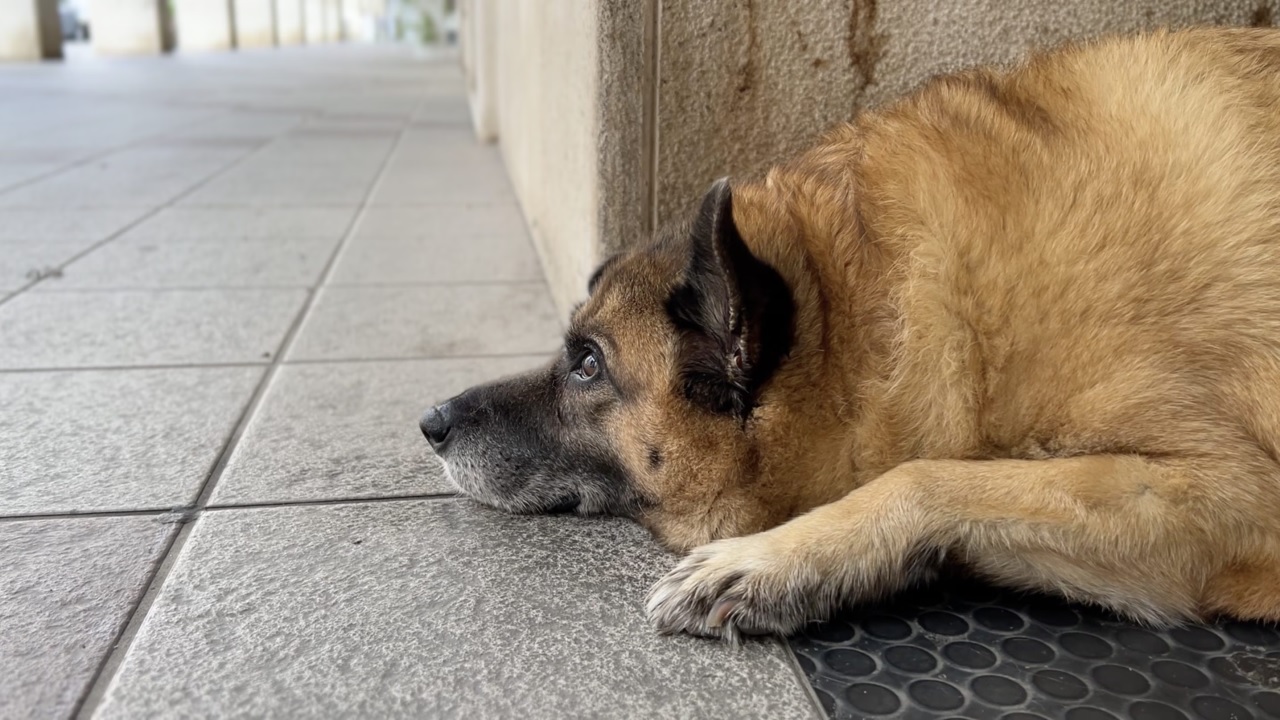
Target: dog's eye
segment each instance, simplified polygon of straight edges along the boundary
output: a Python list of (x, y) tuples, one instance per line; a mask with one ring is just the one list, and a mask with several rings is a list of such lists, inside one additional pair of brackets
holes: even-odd
[(599, 366), (598, 361), (594, 353), (587, 353), (580, 362), (577, 371), (578, 376), (582, 379), (587, 380), (593, 379), (599, 373)]

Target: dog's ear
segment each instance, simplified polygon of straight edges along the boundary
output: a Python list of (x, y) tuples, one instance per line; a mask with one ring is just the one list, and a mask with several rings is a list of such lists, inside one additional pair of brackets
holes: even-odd
[(714, 412), (734, 414), (745, 421), (756, 405), (760, 391), (790, 350), (793, 338), (794, 306), (789, 287), (772, 267), (754, 257), (737, 230), (732, 214), (733, 198), (728, 178), (716, 181), (706, 194), (691, 230), (691, 252), (684, 275), (668, 300), (667, 311), (680, 334), (678, 360), (684, 392), (691, 401)]

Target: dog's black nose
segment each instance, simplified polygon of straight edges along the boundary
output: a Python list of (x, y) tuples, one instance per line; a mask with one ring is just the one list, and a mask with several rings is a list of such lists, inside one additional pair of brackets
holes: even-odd
[(425, 437), (435, 450), (440, 451), (448, 440), (452, 426), (453, 417), (450, 403), (446, 402), (429, 409), (425, 412), (420, 422), (420, 427)]

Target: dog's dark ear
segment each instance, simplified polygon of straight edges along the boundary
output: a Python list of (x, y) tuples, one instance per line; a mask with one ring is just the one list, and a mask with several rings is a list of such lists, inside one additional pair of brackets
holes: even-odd
[(789, 288), (773, 268), (753, 256), (737, 230), (732, 213), (733, 197), (727, 178), (716, 181), (706, 195), (692, 227), (690, 259), (682, 279), (668, 300), (667, 311), (680, 334), (678, 359), (685, 396), (712, 412), (733, 414), (745, 420), (757, 404), (759, 392), (789, 352), (793, 340), (794, 305)]

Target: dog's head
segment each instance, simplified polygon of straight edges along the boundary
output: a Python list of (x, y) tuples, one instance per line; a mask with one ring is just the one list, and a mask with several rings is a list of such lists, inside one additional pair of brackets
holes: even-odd
[(791, 290), (777, 271), (753, 255), (735, 225), (730, 184), (722, 179), (710, 189), (692, 223), (643, 248), (610, 258), (596, 271), (589, 284), (589, 299), (574, 311), (562, 352), (540, 370), (473, 388), (425, 412), (421, 427), (458, 488), (478, 501), (510, 511), (526, 513), (568, 511), (629, 516), (645, 524), (668, 546), (679, 549), (777, 524), (795, 511), (762, 474), (767, 445), (759, 425), (779, 421), (768, 416), (767, 388), (793, 348), (795, 309)]

